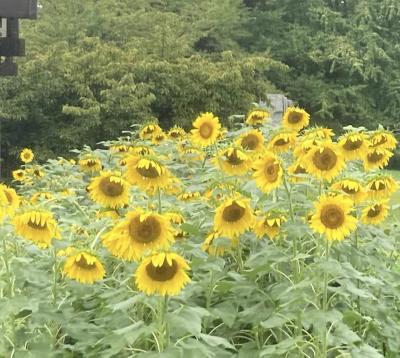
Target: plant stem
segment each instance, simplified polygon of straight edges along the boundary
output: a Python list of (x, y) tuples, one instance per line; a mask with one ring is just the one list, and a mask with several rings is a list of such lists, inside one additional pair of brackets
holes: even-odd
[(158, 311), (159, 325), (158, 330), (159, 330), (160, 352), (164, 351), (168, 346), (169, 344), (169, 333), (168, 324), (166, 320), (166, 316), (168, 309), (168, 299), (169, 299), (168, 295), (164, 295), (166, 296), (161, 296), (159, 299), (159, 313)]
[(161, 214), (162, 212), (161, 194), (161, 191), (159, 187), (158, 188), (157, 190), (158, 194), (158, 213)]
[[(323, 283), (323, 297), (322, 310), (323, 308), (325, 318), (327, 317), (328, 305), (328, 276), (326, 271), (327, 269), (327, 265), (326, 266), (325, 264)], [(327, 322), (325, 322), (324, 329), (323, 343), (322, 350), (322, 357), (327, 357), (327, 353), (328, 349), (327, 344), (327, 333), (328, 335), (327, 326)], [(329, 259), (329, 250), (330, 246), (329, 240), (325, 239), (325, 263), (327, 264), (327, 263)]]
[(53, 284), (52, 291), (53, 305), (56, 306), (57, 300), (57, 275), (58, 271), (57, 262), (57, 251), (55, 247), (53, 247)]

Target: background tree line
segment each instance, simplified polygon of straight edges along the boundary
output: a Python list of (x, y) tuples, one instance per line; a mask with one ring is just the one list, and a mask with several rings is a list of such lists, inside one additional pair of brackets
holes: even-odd
[(22, 36), (27, 40), (27, 57), (20, 60), (19, 76), (15, 78), (0, 78), (0, 117), (2, 121), (2, 148), (3, 166), (16, 167), (17, 152), (24, 146), (32, 147), (41, 159), (67, 154), (70, 149), (117, 136), (132, 123), (140, 123), (155, 117), (165, 129), (176, 123), (188, 128), (194, 117), (201, 111), (213, 111), (224, 120), (231, 114), (246, 112), (253, 102), (265, 98), (266, 92), (283, 92), (310, 112), (314, 122), (331, 125), (336, 131), (346, 124), (374, 127), (379, 123), (393, 128), (397, 125), (400, 105), (400, 2), (396, 0), (185, 0), (58, 0), (41, 0), (38, 21), (23, 21)]

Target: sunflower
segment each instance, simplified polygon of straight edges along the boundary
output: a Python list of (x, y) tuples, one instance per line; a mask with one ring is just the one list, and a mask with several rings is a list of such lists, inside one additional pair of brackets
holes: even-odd
[(175, 126), (169, 130), (168, 135), (169, 138), (175, 140), (182, 140), (186, 135), (186, 133), (184, 129), (178, 126)]
[(39, 178), (43, 178), (45, 175), (44, 171), (39, 167), (34, 167), (36, 168), (26, 169), (27, 173), (32, 174), (34, 177)]
[(279, 213), (268, 212), (262, 219), (257, 221), (254, 227), (254, 231), (256, 235), (259, 239), (266, 235), (272, 240), (280, 233), (282, 224), (286, 221), (286, 217)]
[(207, 112), (197, 117), (193, 124), (194, 129), (191, 130), (192, 136), (192, 142), (200, 147), (206, 147), (215, 143), (218, 137), (221, 127), (219, 120), (219, 118), (214, 116), (211, 112)]
[(270, 140), (267, 145), (267, 149), (271, 151), (276, 153), (285, 152), (292, 148), (294, 145), (296, 140), (296, 136), (295, 132), (281, 132), (276, 134), (270, 139)]
[(14, 179), (15, 180), (20, 182), (24, 182), (22, 181), (26, 180), (26, 171), (21, 169), (16, 170), (12, 171), (12, 175)]
[(57, 251), (57, 257), (68, 257), (77, 252), (77, 249), (75, 247), (71, 246), (68, 247)]
[(127, 179), (132, 185), (136, 185), (143, 190), (155, 190), (159, 188), (163, 188), (171, 184), (171, 175), (167, 168), (162, 164), (156, 160), (147, 157), (143, 157), (131, 156), (126, 160), (127, 172)]
[(379, 130), (371, 134), (370, 139), (371, 145), (374, 147), (378, 147), (386, 149), (391, 150), (395, 149), (397, 145), (397, 141), (393, 134), (391, 132), (383, 130)]
[(12, 222), (15, 228), (16, 233), (26, 239), (36, 243), (40, 247), (45, 248), (49, 246), (52, 238), (60, 239), (60, 236), (55, 219), (50, 211), (29, 210), (24, 213), (19, 214), (14, 217)]
[(237, 198), (228, 199), (217, 208), (214, 219), (214, 231), (217, 231), (220, 235), (229, 237), (230, 238), (235, 238), (250, 228), (253, 224), (254, 216), (248, 199)]
[(391, 176), (387, 175), (380, 175), (375, 177), (367, 183), (368, 194), (370, 198), (375, 199), (382, 199), (389, 198), (397, 189), (398, 185), (396, 181)]
[(253, 110), (252, 110), (248, 113), (245, 121), (247, 125), (248, 124), (254, 126), (259, 124), (263, 124), (270, 116), (269, 112), (267, 110), (261, 109), (255, 109)]
[(223, 256), (227, 248), (233, 247), (237, 245), (237, 241), (229, 238), (227, 238), (229, 245), (220, 245), (218, 239), (220, 239), (220, 237), (219, 233), (214, 231), (207, 236), (203, 243), (201, 247), (201, 249), (209, 254), (209, 255), (214, 256)]
[(167, 135), (163, 132), (162, 131), (160, 132), (154, 133), (151, 138), (152, 143), (156, 145), (158, 145), (162, 143), (163, 141), (167, 139)]
[(282, 119), (282, 123), (283, 127), (288, 129), (289, 130), (299, 131), (310, 124), (309, 123), (310, 116), (305, 110), (298, 107), (289, 107), (284, 114)]
[(312, 127), (314, 128), (307, 129), (303, 135), (303, 138), (306, 140), (314, 139), (327, 140), (331, 140), (331, 138), (335, 135), (332, 129), (324, 127)]
[(120, 172), (115, 172), (107, 171), (102, 173), (98, 177), (92, 178), (91, 182), (88, 188), (90, 198), (97, 203), (105, 207), (113, 208), (114, 209), (123, 207), (129, 204), (129, 195), (130, 185), (127, 181), (122, 178)]
[(97, 257), (88, 253), (84, 251), (80, 251), (80, 252), (68, 257), (65, 262), (63, 270), (63, 274), (69, 278), (85, 284), (92, 284), (97, 281), (102, 280), (105, 275), (105, 270), (102, 264)]
[(165, 213), (164, 215), (171, 223), (179, 225), (183, 223), (184, 223), (185, 220), (183, 215), (179, 213), (175, 212), (167, 212), (169, 213)]
[(183, 257), (175, 253), (156, 253), (142, 260), (135, 273), (135, 281), (139, 290), (149, 295), (156, 294), (172, 296), (177, 295), (190, 280), (186, 272), (191, 269)]
[(54, 198), (53, 194), (49, 192), (35, 192), (31, 197), (30, 201), (34, 204), (38, 203), (36, 202), (51, 200)]
[(196, 191), (197, 192), (187, 192), (183, 193), (178, 196), (178, 200), (189, 202), (187, 201), (193, 201), (198, 200), (202, 197), (201, 196), (200, 192)]
[(322, 140), (314, 139), (307, 139), (303, 137), (299, 143), (295, 146), (293, 150), (293, 154), (297, 159), (301, 159), (308, 153), (310, 149), (318, 145), (321, 141)]
[(121, 153), (125, 153), (129, 151), (129, 146), (122, 144), (111, 145), (110, 149), (112, 152)]
[(382, 147), (370, 147), (366, 153), (365, 152), (363, 160), (364, 168), (366, 171), (377, 168), (381, 169), (388, 165), (390, 157), (392, 157), (393, 153), (387, 149), (386, 149)]
[(387, 205), (387, 201), (380, 201), (382, 202), (375, 203), (369, 206), (365, 207), (362, 211), (361, 218), (361, 222), (365, 224), (377, 225), (384, 221), (387, 216), (389, 212), (389, 206)]
[(217, 166), (225, 173), (231, 175), (243, 175), (247, 173), (251, 168), (252, 161), (245, 153), (244, 151), (233, 147), (230, 147), (223, 151), (221, 156), (216, 157), (214, 161)]
[(343, 195), (331, 196), (333, 195), (323, 195), (319, 201), (315, 203), (315, 211), (311, 218), (310, 226), (314, 231), (325, 235), (328, 240), (342, 240), (355, 230), (357, 225), (357, 219), (351, 215), (352, 207), (352, 200)]
[(289, 177), (291, 182), (295, 183), (304, 181), (304, 177), (300, 176), (306, 174), (307, 174), (307, 172), (304, 165), (302, 164), (300, 160), (298, 160), (288, 167), (288, 174), (291, 176)]
[(153, 149), (147, 146), (142, 145), (140, 146), (129, 147), (129, 152), (138, 156), (155, 155), (155, 153)]
[(22, 162), (26, 164), (32, 162), (34, 158), (34, 154), (32, 150), (28, 148), (24, 148), (21, 152), (20, 154), (20, 158)]
[(364, 188), (360, 182), (354, 179), (343, 179), (339, 181), (338, 181), (333, 184), (332, 183), (331, 189), (342, 192), (348, 195), (354, 202), (355, 203), (359, 203), (365, 200), (367, 194)]
[(271, 152), (266, 151), (261, 158), (254, 163), (254, 167), (255, 171), (253, 175), (257, 185), (263, 192), (269, 192), (281, 185), (283, 177), (283, 170), (281, 162), (275, 154)]
[(173, 229), (168, 219), (162, 215), (150, 212), (144, 212), (141, 210), (136, 210), (127, 214), (126, 219), (119, 223), (109, 232), (102, 236), (102, 241), (104, 246), (109, 249), (111, 253), (115, 256), (125, 260), (138, 260), (148, 249), (149, 251), (168, 247), (173, 241)]
[(342, 154), (337, 145), (328, 141), (321, 142), (316, 146), (311, 148), (303, 158), (302, 163), (305, 167), (308, 173), (320, 179), (332, 180), (336, 176), (343, 170), (345, 166), (345, 162)]
[(159, 126), (158, 124), (152, 123), (153, 124), (148, 124), (141, 129), (139, 133), (139, 135), (140, 139), (144, 140), (151, 139), (155, 133), (160, 132), (162, 132), (162, 130)]
[(245, 150), (256, 152), (260, 152), (264, 147), (264, 138), (260, 130), (252, 130), (242, 134), (237, 141), (237, 144), (243, 148)]
[(203, 151), (195, 147), (191, 146), (180, 146), (179, 145), (178, 150), (180, 154), (180, 160), (190, 162), (195, 161), (200, 161), (204, 160), (205, 154)]
[(345, 159), (347, 160), (362, 159), (365, 154), (368, 150), (369, 143), (367, 135), (365, 133), (353, 132), (349, 132), (340, 137), (338, 144), (342, 151)]
[(78, 163), (79, 163), (80, 169), (84, 172), (91, 173), (100, 171), (102, 168), (102, 164), (99, 158), (89, 157), (88, 158), (80, 159)]
[(117, 210), (113, 209), (109, 209), (105, 210), (101, 210), (96, 213), (96, 217), (99, 218), (110, 218), (114, 220), (116, 220), (120, 218), (120, 215)]
[(2, 200), (3, 204), (0, 204), (0, 206), (4, 206), (6, 210), (6, 211), (10, 216), (13, 215), (14, 211), (20, 206), (21, 200), (20, 198), (14, 189), (9, 187), (8, 186), (4, 184), (0, 184), (0, 196), (5, 200)]

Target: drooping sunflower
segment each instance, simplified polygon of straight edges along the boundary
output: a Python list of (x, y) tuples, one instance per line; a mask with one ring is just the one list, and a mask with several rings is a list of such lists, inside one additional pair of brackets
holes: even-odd
[(162, 132), (162, 131), (161, 127), (158, 124), (154, 123), (153, 123), (145, 125), (140, 131), (139, 134), (140, 139), (145, 140), (151, 139), (154, 134), (158, 132)]
[(276, 134), (275, 134), (269, 141), (267, 145), (267, 149), (275, 153), (279, 153), (288, 151), (290, 149), (294, 146), (296, 139), (296, 133), (294, 132), (281, 132)]
[(321, 141), (322, 140), (314, 139), (306, 139), (302, 136), (301, 139), (296, 145), (293, 150), (293, 155), (299, 160), (301, 160), (308, 153), (310, 149), (318, 145)]
[(335, 135), (332, 129), (324, 127), (317, 127), (319, 126), (305, 130), (305, 131), (303, 135), (304, 140), (312, 140), (316, 139), (323, 140), (331, 140), (331, 138)]
[(221, 170), (227, 174), (232, 175), (245, 175), (251, 168), (252, 162), (249, 156), (243, 151), (239, 149), (234, 147), (230, 147), (223, 151), (221, 156), (215, 158), (214, 162)]
[(280, 186), (282, 182), (283, 176), (283, 170), (281, 162), (277, 156), (274, 153), (266, 151), (261, 158), (254, 163), (254, 167), (255, 171), (253, 175), (257, 185), (263, 192), (269, 192)]
[(88, 187), (89, 195), (92, 200), (105, 207), (108, 207), (114, 209), (123, 207), (129, 204), (129, 196), (130, 184), (125, 180), (121, 177), (121, 173), (117, 172), (105, 171), (98, 176), (92, 179), (90, 184)]
[(32, 150), (28, 148), (24, 148), (21, 152), (20, 154), (20, 158), (22, 162), (26, 164), (32, 162), (34, 158), (34, 154)]
[(345, 159), (348, 160), (362, 159), (367, 151), (369, 146), (368, 137), (365, 133), (359, 132), (348, 132), (340, 137), (338, 144), (342, 151)]
[(237, 141), (237, 144), (243, 148), (245, 150), (251, 151), (254, 152), (261, 152), (264, 147), (264, 138), (262, 134), (259, 130), (255, 129), (242, 134)]
[(174, 241), (173, 233), (173, 229), (168, 219), (162, 215), (150, 212), (144, 212), (141, 210), (136, 210), (127, 214), (126, 219), (119, 223), (109, 232), (102, 236), (102, 241), (104, 246), (116, 257), (126, 260), (137, 260), (141, 257), (148, 251), (160, 249), (166, 249)]
[(371, 134), (370, 139), (371, 145), (374, 147), (378, 147), (386, 149), (391, 150), (395, 149), (397, 145), (397, 140), (391, 132), (384, 130), (379, 130)]
[(30, 201), (34, 204), (38, 203), (37, 202), (50, 200), (54, 199), (53, 193), (40, 191), (35, 193), (31, 196), (31, 197)]
[(307, 174), (307, 172), (304, 165), (302, 164), (300, 160), (296, 160), (295, 162), (288, 167), (289, 180), (294, 183), (302, 182), (305, 178), (301, 176)]
[(156, 145), (158, 145), (165, 141), (167, 139), (167, 135), (163, 132), (162, 131), (160, 132), (154, 133), (152, 137), (151, 138), (152, 143)]
[(102, 168), (102, 164), (100, 160), (100, 159), (93, 157), (88, 157), (86, 158), (80, 159), (78, 163), (80, 167), (80, 168), (83, 172), (92, 173), (100, 171)]
[(26, 172), (32, 175), (37, 179), (43, 178), (45, 176), (45, 172), (41, 169), (43, 168), (36, 166), (38, 167), (30, 168), (32, 169), (27, 169)]
[(188, 146), (182, 145), (178, 147), (178, 151), (180, 154), (180, 159), (185, 162), (200, 161), (204, 160), (205, 154), (203, 151), (195, 147), (191, 146)]
[(183, 215), (181, 213), (175, 212), (169, 212), (164, 214), (165, 216), (171, 223), (179, 225), (183, 223), (184, 223), (185, 220)]
[(302, 159), (302, 163), (305, 167), (308, 173), (320, 179), (325, 179), (329, 181), (335, 177), (343, 170), (345, 166), (345, 162), (342, 154), (340, 150), (336, 144), (328, 141), (318, 143), (316, 146), (312, 147)]
[(15, 228), (16, 233), (26, 239), (35, 243), (42, 248), (46, 248), (50, 245), (52, 238), (60, 239), (60, 235), (58, 230), (56, 221), (50, 211), (29, 210), (24, 213), (19, 214), (14, 217), (12, 221)]
[(247, 125), (248, 124), (254, 126), (256, 125), (263, 124), (270, 116), (269, 112), (267, 110), (263, 109), (255, 109), (253, 110), (252, 110), (248, 113), (245, 121)]
[(389, 207), (387, 204), (387, 200), (383, 201), (381, 201), (373, 204), (366, 207), (362, 210), (361, 218), (361, 222), (365, 224), (377, 225), (384, 221), (387, 216), (389, 212)]
[(385, 199), (390, 197), (393, 193), (397, 191), (398, 184), (394, 178), (389, 175), (379, 175), (370, 180), (367, 184), (368, 196), (372, 199)]
[(315, 211), (311, 218), (310, 223), (311, 228), (316, 232), (324, 235), (329, 240), (342, 240), (355, 230), (357, 225), (357, 219), (351, 215), (353, 201), (344, 195), (339, 195), (335, 196), (331, 195), (323, 195), (315, 205)]
[(214, 231), (216, 231), (222, 236), (226, 236), (230, 238), (235, 238), (247, 230), (253, 225), (254, 219), (254, 215), (248, 199), (243, 199), (239, 197), (229, 199), (222, 203), (216, 210), (214, 221)]
[(6, 200), (3, 200), (3, 204), (6, 209), (6, 211), (10, 216), (13, 215), (14, 211), (20, 206), (21, 200), (20, 198), (14, 189), (9, 187), (8, 186), (4, 184), (0, 184), (0, 195)]
[(95, 282), (103, 279), (105, 275), (105, 270), (102, 264), (99, 259), (95, 256), (84, 251), (81, 251), (68, 257), (65, 262), (63, 270), (63, 274), (69, 278), (85, 284), (92, 284)]
[(112, 152), (121, 153), (125, 153), (129, 151), (129, 146), (124, 144), (116, 144), (109, 147)]
[(359, 203), (365, 200), (367, 195), (366, 191), (363, 186), (358, 180), (352, 179), (348, 178), (350, 179), (343, 179), (332, 184), (331, 189), (342, 192), (348, 195), (354, 202), (355, 203)]
[(194, 192), (187, 192), (183, 193), (178, 196), (178, 200), (189, 202), (187, 201), (193, 201), (198, 200), (202, 197), (201, 196), (200, 192), (196, 191)]
[[(220, 235), (219, 233), (214, 231), (207, 236), (203, 243), (201, 247), (203, 251), (207, 252), (209, 255), (214, 256), (223, 256), (226, 250), (229, 248), (236, 246), (238, 242), (234, 239), (228, 238), (224, 241), (224, 245), (219, 245), (218, 239), (220, 239)], [(226, 240), (229, 240), (227, 246), (226, 244)]]
[(310, 116), (305, 110), (298, 107), (289, 107), (284, 114), (282, 120), (282, 125), (289, 130), (299, 131), (303, 129), (305, 127), (309, 125), (309, 122)]
[(180, 293), (185, 285), (190, 282), (190, 279), (186, 272), (191, 269), (184, 258), (175, 253), (156, 253), (142, 260), (135, 273), (135, 281), (139, 290), (149, 295), (158, 294), (164, 296), (174, 296)]
[(129, 148), (129, 152), (138, 156), (155, 155), (155, 153), (153, 149), (147, 146), (141, 145), (140, 146), (136, 146), (132, 147)]
[(393, 155), (393, 152), (389, 151), (389, 150), (382, 147), (370, 147), (366, 153), (365, 152), (363, 160), (364, 168), (366, 171), (379, 168), (379, 169), (383, 169), (384, 167), (388, 165), (390, 157), (394, 156)]
[(58, 250), (56, 256), (59, 257), (68, 257), (77, 252), (77, 250), (76, 248), (72, 246), (69, 246), (64, 249)]
[(15, 181), (23, 182), (26, 178), (26, 174), (25, 170), (20, 169), (12, 171), (12, 175)]
[(174, 127), (170, 129), (168, 133), (168, 137), (174, 140), (182, 140), (186, 135), (186, 133), (184, 129), (178, 126), (174, 126)]
[(110, 218), (114, 220), (120, 219), (121, 216), (120, 215), (117, 210), (113, 209), (108, 209), (104, 210), (101, 210), (96, 213), (96, 217), (99, 218)]
[(191, 130), (191, 139), (194, 144), (200, 147), (206, 147), (215, 143), (218, 137), (221, 127), (218, 117), (214, 116), (211, 112), (207, 112), (202, 114), (196, 118), (193, 124), (194, 129)]
[(159, 188), (161, 189), (167, 186), (171, 183), (171, 175), (168, 169), (162, 164), (156, 160), (149, 157), (144, 157), (130, 156), (126, 161), (127, 173), (126, 175), (128, 180), (132, 185), (136, 185), (143, 190), (156, 190)]
[(282, 224), (286, 221), (286, 217), (280, 213), (268, 212), (261, 218), (256, 223), (253, 229), (256, 235), (259, 239), (266, 235), (272, 240), (280, 233)]

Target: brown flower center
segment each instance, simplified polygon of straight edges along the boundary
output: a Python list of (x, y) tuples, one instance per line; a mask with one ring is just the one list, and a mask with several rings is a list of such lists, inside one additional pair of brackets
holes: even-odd
[(279, 139), (274, 142), (274, 146), (283, 146), (288, 144), (289, 143), (289, 139), (279, 138), (281, 139)]
[(289, 112), (288, 118), (288, 122), (292, 124), (295, 124), (302, 120), (302, 115), (299, 113), (295, 112), (291, 112), (290, 114)]
[(222, 216), (224, 220), (224, 221), (231, 222), (235, 222), (240, 220), (244, 215), (246, 210), (234, 201), (231, 205), (227, 206), (223, 211)]
[(106, 178), (102, 179), (99, 185), (100, 189), (104, 195), (111, 197), (116, 197), (122, 194), (123, 192), (123, 184), (111, 181), (110, 182), (110, 178)]
[(3, 191), (6, 197), (9, 204), (11, 205), (13, 203), (13, 199), (12, 195), (7, 191), (5, 190)]
[(312, 160), (314, 164), (318, 169), (322, 171), (326, 171), (330, 170), (335, 167), (335, 166), (337, 162), (337, 156), (335, 152), (332, 149), (328, 148), (324, 148), (322, 152), (318, 150), (313, 154)]
[(210, 138), (213, 132), (213, 127), (211, 124), (207, 123), (204, 123), (200, 126), (199, 130), (200, 136), (205, 139), (206, 139)]
[(42, 223), (41, 219), (39, 223), (34, 222), (31, 218), (28, 222), (28, 226), (36, 230), (43, 230), (47, 229), (47, 225), (46, 220), (42, 225)]
[(98, 163), (94, 160), (91, 159), (87, 161), (86, 164), (88, 167), (92, 167), (96, 165)]
[(79, 260), (74, 263), (79, 267), (85, 270), (92, 270), (96, 268), (96, 264), (94, 263), (89, 263), (84, 255), (81, 255)]
[(307, 172), (305, 168), (300, 165), (297, 165), (294, 171), (294, 174), (306, 174)]
[(344, 149), (347, 151), (353, 151), (359, 149), (362, 145), (364, 140), (358, 139), (354, 141), (347, 139), (343, 146), (343, 150)]
[(146, 267), (146, 271), (148, 275), (152, 280), (160, 282), (164, 282), (172, 279), (176, 274), (178, 270), (178, 266), (175, 260), (172, 260), (172, 265), (170, 266), (167, 261), (168, 260), (164, 260), (164, 263), (160, 266), (156, 267), (150, 262)]
[(384, 182), (380, 181), (378, 182), (373, 182), (371, 186), (370, 185), (371, 190), (378, 191), (385, 190), (386, 188), (386, 186)]
[(280, 165), (273, 160), (271, 160), (267, 162), (264, 167), (264, 174), (266, 178), (267, 178), (269, 182), (275, 182), (278, 178), (280, 170)]
[(346, 186), (342, 186), (341, 188), (343, 192), (345, 192), (347, 194), (352, 195), (357, 193), (359, 191), (356, 189), (352, 189)]
[(160, 175), (155, 166), (151, 163), (150, 164), (148, 168), (142, 167), (137, 167), (136, 170), (140, 175), (146, 178), (152, 178), (150, 179), (158, 178)]
[(342, 226), (345, 220), (345, 216), (343, 211), (339, 206), (332, 204), (328, 204), (330, 205), (327, 205), (322, 209), (320, 218), (325, 227), (326, 227), (330, 229), (336, 229)]
[(250, 150), (252, 150), (256, 149), (259, 143), (259, 139), (256, 135), (252, 134), (249, 134), (242, 138), (241, 145), (244, 149)]
[(152, 242), (156, 240), (160, 237), (162, 229), (159, 221), (154, 217), (147, 217), (145, 220), (141, 221), (139, 216), (135, 217), (137, 218), (132, 219), (129, 225), (129, 234), (133, 240), (144, 244)]
[(234, 150), (231, 155), (229, 155), (225, 154), (225, 158), (227, 159), (228, 163), (234, 166), (237, 166), (243, 163), (245, 161), (238, 157), (237, 152), (238, 151)]
[(377, 204), (375, 205), (370, 209), (369, 210), (367, 214), (368, 217), (372, 218), (377, 217), (380, 213), (382, 208), (381, 205)]
[(383, 144), (387, 142), (387, 137), (383, 135), (382, 135), (378, 141), (374, 143), (374, 146), (378, 146)]
[(382, 153), (377, 153), (377, 151), (375, 151), (367, 155), (367, 157), (368, 161), (372, 163), (376, 163), (380, 161), (384, 156), (384, 154)]

